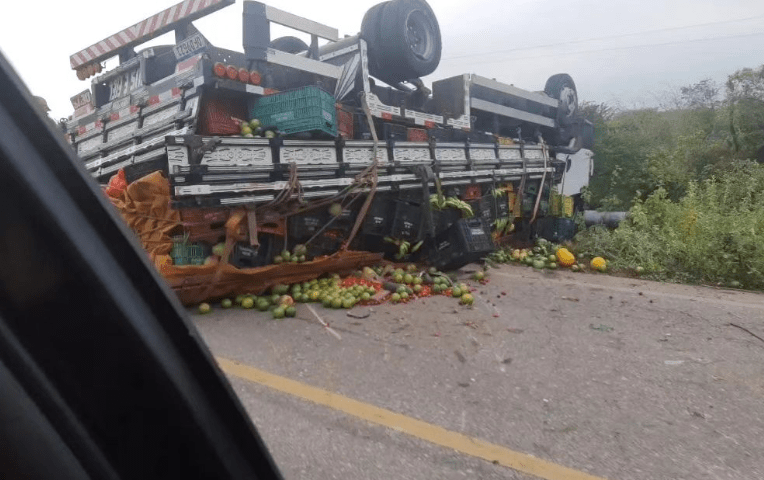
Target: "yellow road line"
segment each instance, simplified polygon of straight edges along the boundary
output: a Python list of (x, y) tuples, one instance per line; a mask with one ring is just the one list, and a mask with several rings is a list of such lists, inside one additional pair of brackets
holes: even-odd
[(497, 445), (465, 435), (419, 420), (283, 377), (269, 373), (253, 367), (220, 357), (216, 357), (219, 366), (226, 373), (314, 403), (328, 407), (358, 418), (395, 430), (444, 447), (547, 480), (604, 480), (603, 478), (594, 476)]

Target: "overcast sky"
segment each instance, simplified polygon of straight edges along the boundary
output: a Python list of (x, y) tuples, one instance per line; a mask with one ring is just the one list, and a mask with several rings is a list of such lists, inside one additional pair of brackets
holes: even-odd
[[(764, 3), (760, 0), (604, 0), (472, 0), (431, 0), (443, 37), (443, 54), (439, 69), (425, 80), (431, 81), (463, 73), (475, 73), (531, 90), (542, 90), (548, 76), (565, 71), (575, 79), (581, 100), (616, 103), (626, 107), (654, 105), (660, 93), (710, 77), (720, 82), (737, 69), (764, 65)], [(70, 55), (180, 1), (176, 0), (131, 0), (124, 2), (97, 0), (6, 0), (0, 20), (0, 48), (33, 92), (46, 98), (56, 119), (73, 113), (69, 98), (90, 85), (78, 80), (68, 64)], [(379, 1), (302, 0), (272, 1), (268, 4), (339, 29), (340, 35), (357, 33), (366, 10)], [(213, 44), (242, 52), (242, 0), (194, 23)], [(172, 43), (164, 38), (157, 43)]]

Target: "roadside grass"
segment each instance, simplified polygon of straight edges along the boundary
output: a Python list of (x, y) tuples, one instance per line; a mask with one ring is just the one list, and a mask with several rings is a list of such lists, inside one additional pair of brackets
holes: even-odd
[(759, 290), (764, 290), (764, 165), (746, 161), (737, 161), (727, 171), (701, 182), (689, 181), (685, 195), (677, 201), (672, 201), (665, 189), (659, 188), (644, 200), (637, 200), (630, 210), (629, 218), (612, 231), (597, 225), (582, 231), (574, 238), (574, 248), (578, 256), (586, 258), (602, 256), (607, 259), (611, 270), (629, 272), (641, 266), (644, 270), (643, 278), (684, 283), (711, 284)]

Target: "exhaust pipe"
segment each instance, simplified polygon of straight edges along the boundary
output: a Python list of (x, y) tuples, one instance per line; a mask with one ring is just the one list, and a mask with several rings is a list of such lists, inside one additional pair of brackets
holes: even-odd
[(587, 227), (594, 225), (604, 225), (610, 228), (617, 228), (620, 222), (624, 220), (628, 217), (628, 212), (623, 211), (619, 212), (601, 212), (593, 210), (584, 210), (584, 222)]

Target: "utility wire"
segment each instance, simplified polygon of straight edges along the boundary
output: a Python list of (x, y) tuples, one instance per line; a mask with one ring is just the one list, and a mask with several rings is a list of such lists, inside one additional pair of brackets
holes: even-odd
[(764, 15), (745, 18), (699, 24), (677, 27), (673, 27), (630, 33), (576, 40), (567, 41), (563, 42), (516, 48), (471, 54), (467, 54), (445, 57), (441, 60), (450, 60), (466, 58), (473, 58), (477, 56), (491, 55), (544, 48), (559, 46), (563, 46), (594, 41), (607, 40), (642, 35), (682, 30), (687, 29), (708, 26), (742, 22), (764, 18)]
[(764, 35), (764, 32), (753, 32), (755, 33), (725, 36), (711, 37), (703, 38), (652, 44), (644, 44), (586, 50), (579, 50), (557, 53), (534, 55), (522, 57), (506, 57), (502, 59), (493, 59), (474, 62), (470, 62), (470, 66), (491, 63), (497, 63), (510, 60), (519, 60), (566, 56), (574, 54), (596, 53), (601, 52), (623, 50), (647, 47), (655, 47), (679, 45), (689, 43), (740, 38), (744, 38), (756, 36)]

